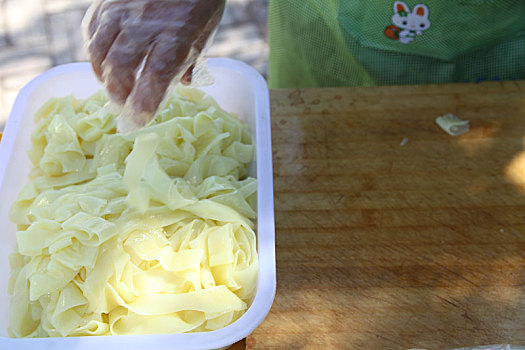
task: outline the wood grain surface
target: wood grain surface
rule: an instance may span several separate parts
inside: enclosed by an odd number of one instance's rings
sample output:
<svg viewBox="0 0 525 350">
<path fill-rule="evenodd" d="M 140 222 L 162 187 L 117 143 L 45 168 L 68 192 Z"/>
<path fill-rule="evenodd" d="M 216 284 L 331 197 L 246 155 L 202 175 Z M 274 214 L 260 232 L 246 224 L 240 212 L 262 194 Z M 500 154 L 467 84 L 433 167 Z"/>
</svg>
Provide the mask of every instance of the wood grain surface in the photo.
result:
<svg viewBox="0 0 525 350">
<path fill-rule="evenodd" d="M 438 349 L 499 343 L 525 344 L 525 82 L 508 82 L 400 87 L 342 88 L 271 91 L 277 256 L 277 293 L 273 307 L 265 321 L 246 341 L 246 349 L 393 349 L 416 348 Z M 435 124 L 435 117 L 452 112 L 471 122 L 471 132 L 459 137 L 450 137 Z"/>
</svg>

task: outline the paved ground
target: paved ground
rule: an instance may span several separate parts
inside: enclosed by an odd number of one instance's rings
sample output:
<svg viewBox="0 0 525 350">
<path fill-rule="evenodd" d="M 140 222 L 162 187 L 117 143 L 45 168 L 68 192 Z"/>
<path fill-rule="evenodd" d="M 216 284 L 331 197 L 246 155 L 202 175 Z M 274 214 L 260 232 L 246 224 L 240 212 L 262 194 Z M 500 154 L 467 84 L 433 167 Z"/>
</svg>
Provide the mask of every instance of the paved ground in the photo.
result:
<svg viewBox="0 0 525 350">
<path fill-rule="evenodd" d="M 56 65 L 71 62 L 87 60 L 85 48 L 80 29 L 80 22 L 91 0 L 0 0 L 0 130 L 7 119 L 17 93 L 31 78 Z M 234 58 L 249 63 L 266 76 L 267 68 L 267 51 L 266 32 L 267 0 L 228 0 L 223 19 L 213 45 L 209 51 L 209 56 Z"/>
</svg>

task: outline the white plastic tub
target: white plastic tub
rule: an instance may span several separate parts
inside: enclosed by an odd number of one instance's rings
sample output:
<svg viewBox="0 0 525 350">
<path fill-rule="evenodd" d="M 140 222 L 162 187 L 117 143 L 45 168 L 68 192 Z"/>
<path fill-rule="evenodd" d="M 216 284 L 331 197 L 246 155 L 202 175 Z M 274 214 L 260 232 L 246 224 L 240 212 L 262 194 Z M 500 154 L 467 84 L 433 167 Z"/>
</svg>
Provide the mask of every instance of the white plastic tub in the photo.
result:
<svg viewBox="0 0 525 350">
<path fill-rule="evenodd" d="M 36 110 L 50 98 L 71 95 L 84 99 L 101 88 L 88 63 L 77 63 L 64 65 L 51 69 L 32 80 L 20 91 L 8 120 L 0 146 L 0 221 L 2 225 L 0 251 L 0 349 L 89 349 L 164 350 L 185 349 L 216 349 L 226 347 L 249 335 L 263 320 L 269 311 L 274 299 L 276 284 L 275 251 L 271 138 L 269 103 L 269 96 L 266 82 L 252 67 L 238 61 L 227 59 L 209 59 L 209 70 L 216 83 L 202 89 L 215 98 L 224 109 L 237 114 L 249 123 L 256 146 L 256 158 L 251 167 L 251 175 L 258 179 L 258 209 L 257 228 L 259 264 L 257 291 L 250 307 L 239 320 L 220 330 L 204 333 L 121 336 L 105 336 L 58 338 L 12 339 L 7 337 L 7 328 L 9 324 L 9 297 L 7 289 L 10 272 L 8 256 L 14 249 L 16 227 L 8 219 L 9 208 L 26 182 L 31 165 L 26 153 L 30 146 L 30 136 L 34 127 L 33 116 Z"/>
</svg>

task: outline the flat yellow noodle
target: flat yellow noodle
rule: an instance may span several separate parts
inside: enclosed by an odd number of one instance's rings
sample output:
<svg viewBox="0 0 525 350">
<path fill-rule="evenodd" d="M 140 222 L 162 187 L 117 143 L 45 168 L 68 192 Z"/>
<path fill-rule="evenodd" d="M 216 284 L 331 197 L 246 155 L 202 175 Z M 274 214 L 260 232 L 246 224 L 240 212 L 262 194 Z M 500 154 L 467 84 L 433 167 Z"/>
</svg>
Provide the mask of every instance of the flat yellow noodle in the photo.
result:
<svg viewBox="0 0 525 350">
<path fill-rule="evenodd" d="M 27 184 L 11 207 L 9 218 L 18 225 L 16 250 L 10 257 L 12 273 L 10 284 L 11 301 L 9 334 L 14 337 L 30 337 L 141 334 L 210 331 L 222 328 L 235 321 L 246 311 L 256 288 L 258 261 L 254 228 L 256 180 L 247 176 L 253 153 L 253 145 L 246 126 L 218 106 L 215 101 L 199 90 L 177 87 L 176 91 L 149 126 L 128 135 L 116 134 L 116 118 L 104 108 L 106 97 L 101 92 L 84 101 L 70 97 L 50 99 L 35 115 L 37 125 L 31 137 L 32 147 L 28 153 L 33 164 Z"/>
</svg>

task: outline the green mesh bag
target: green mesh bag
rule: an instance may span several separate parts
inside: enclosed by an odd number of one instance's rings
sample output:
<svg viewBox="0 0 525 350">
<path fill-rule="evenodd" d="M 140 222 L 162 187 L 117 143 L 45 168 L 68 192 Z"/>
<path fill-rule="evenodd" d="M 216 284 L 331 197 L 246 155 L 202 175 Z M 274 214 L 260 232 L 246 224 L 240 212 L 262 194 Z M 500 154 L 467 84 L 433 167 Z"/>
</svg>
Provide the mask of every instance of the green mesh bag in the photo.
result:
<svg viewBox="0 0 525 350">
<path fill-rule="evenodd" d="M 440 0 L 396 1 L 374 0 L 270 0 L 268 28 L 270 46 L 269 69 L 269 84 L 271 88 L 334 86 L 359 86 L 453 82 L 478 82 L 488 80 L 525 79 L 525 0 L 462 0 L 446 1 Z"/>
</svg>

